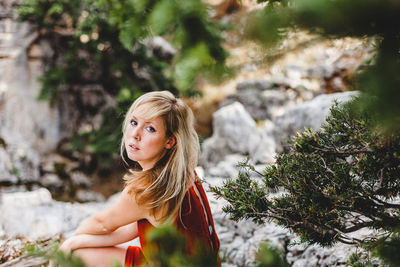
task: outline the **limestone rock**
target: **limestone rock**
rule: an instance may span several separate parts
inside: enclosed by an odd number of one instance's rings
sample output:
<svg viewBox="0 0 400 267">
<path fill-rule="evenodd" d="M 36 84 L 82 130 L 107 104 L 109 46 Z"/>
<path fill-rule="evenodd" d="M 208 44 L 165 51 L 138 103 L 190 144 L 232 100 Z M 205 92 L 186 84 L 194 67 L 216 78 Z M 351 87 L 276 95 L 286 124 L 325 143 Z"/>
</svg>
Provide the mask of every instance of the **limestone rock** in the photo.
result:
<svg viewBox="0 0 400 267">
<path fill-rule="evenodd" d="M 226 106 L 235 102 L 240 102 L 254 119 L 261 120 L 270 119 L 274 117 L 275 109 L 281 106 L 286 105 L 287 102 L 292 101 L 296 98 L 296 94 L 292 91 L 278 90 L 266 90 L 262 91 L 253 89 L 249 89 L 247 90 L 241 90 L 234 94 L 230 95 L 221 103 L 220 107 Z"/>
<path fill-rule="evenodd" d="M 75 229 L 83 219 L 88 217 L 95 212 L 109 205 L 109 202 L 89 203 L 84 204 L 74 203 L 67 203 L 54 201 L 51 197 L 50 192 L 46 189 L 42 188 L 37 190 L 29 192 L 2 193 L 0 210 L 2 215 L 0 219 L 0 224 L 8 236 L 21 235 L 33 239 L 51 236 L 60 233 L 67 233 Z"/>
<path fill-rule="evenodd" d="M 213 118 L 214 118 L 213 125 L 213 136 L 205 141 L 202 147 L 203 151 L 200 160 L 202 165 L 204 166 L 221 161 L 226 155 L 231 154 L 238 153 L 242 155 L 248 155 L 252 153 L 256 150 L 260 142 L 260 134 L 255 122 L 244 108 L 242 104 L 236 102 L 232 104 L 215 111 Z"/>
<path fill-rule="evenodd" d="M 249 80 L 238 83 L 236 87 L 238 91 L 242 91 L 250 89 L 255 89 L 261 91 L 274 89 L 281 88 L 288 88 L 290 87 L 289 82 L 287 79 L 282 78 L 280 79 L 263 79 Z"/>
<path fill-rule="evenodd" d="M 246 160 L 246 157 L 242 155 L 238 154 L 230 154 L 225 157 L 219 162 L 214 166 L 212 166 L 208 169 L 207 170 L 207 176 L 210 177 L 228 178 L 232 178 L 236 177 L 239 170 L 238 163 Z"/>
<path fill-rule="evenodd" d="M 98 193 L 88 190 L 79 189 L 78 191 L 77 189 L 76 196 L 77 200 L 81 202 L 100 202 L 105 201 L 105 200 L 104 196 Z"/>
<path fill-rule="evenodd" d="M 64 187 L 64 183 L 63 182 L 58 175 L 52 173 L 48 173 L 44 175 L 40 178 L 40 180 L 41 184 L 47 188 L 56 189 L 60 190 L 61 189 Z"/>
<path fill-rule="evenodd" d="M 298 132 L 304 132 L 305 127 L 315 129 L 313 130 L 318 130 L 325 121 L 326 117 L 329 115 L 331 106 L 333 105 L 333 101 L 337 100 L 339 103 L 349 101 L 352 97 L 357 95 L 357 92 L 344 92 L 342 93 L 328 94 L 320 95 L 309 101 L 287 108 L 283 114 L 277 117 L 274 121 L 275 126 L 273 132 L 275 139 L 277 142 L 277 152 L 282 151 L 282 147 L 281 144 L 287 141 L 290 137 L 295 135 Z"/>
<path fill-rule="evenodd" d="M 165 60 L 171 60 L 174 55 L 175 55 L 177 51 L 176 50 L 170 43 L 160 36 L 154 36 L 154 37 L 146 39 L 143 43 L 150 49 L 153 54 L 154 55 L 159 58 Z"/>
<path fill-rule="evenodd" d="M 88 176 L 81 172 L 73 172 L 69 175 L 71 176 L 71 180 L 74 186 L 78 187 L 89 188 L 93 185 L 93 183 Z"/>
<path fill-rule="evenodd" d="M 57 110 L 49 107 L 48 103 L 36 101 L 41 86 L 37 81 L 37 77 L 43 75 L 44 65 L 40 57 L 45 55 L 38 51 L 37 47 L 30 50 L 35 44 L 38 34 L 33 26 L 27 23 L 20 23 L 16 21 L 15 14 L 16 1 L 5 1 L 5 6 L 9 8 L 6 17 L 0 17 L 0 24 L 1 44 L 0 55 L 0 138 L 6 143 L 0 150 L 0 180 L 6 183 L 14 184 L 18 182 L 37 182 L 39 178 L 39 154 L 54 149 L 60 138 L 59 131 L 59 118 Z M 36 57 L 30 59 L 29 50 Z"/>
<path fill-rule="evenodd" d="M 250 157 L 252 162 L 255 163 L 266 163 L 271 164 L 275 162 L 276 148 L 276 143 L 275 139 L 273 135 L 273 126 L 271 122 L 269 121 L 264 121 L 264 123 L 260 132 L 260 142 L 255 150 L 251 153 Z"/>
</svg>

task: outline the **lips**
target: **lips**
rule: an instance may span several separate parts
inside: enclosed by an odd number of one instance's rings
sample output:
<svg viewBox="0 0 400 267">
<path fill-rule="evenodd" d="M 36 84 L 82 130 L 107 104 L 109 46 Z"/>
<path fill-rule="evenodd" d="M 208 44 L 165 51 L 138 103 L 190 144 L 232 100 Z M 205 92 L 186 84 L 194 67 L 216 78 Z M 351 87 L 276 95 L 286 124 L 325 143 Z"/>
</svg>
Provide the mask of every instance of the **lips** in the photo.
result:
<svg viewBox="0 0 400 267">
<path fill-rule="evenodd" d="M 134 145 L 130 144 L 129 146 L 132 150 L 136 151 L 141 150 L 139 148 Z"/>
</svg>

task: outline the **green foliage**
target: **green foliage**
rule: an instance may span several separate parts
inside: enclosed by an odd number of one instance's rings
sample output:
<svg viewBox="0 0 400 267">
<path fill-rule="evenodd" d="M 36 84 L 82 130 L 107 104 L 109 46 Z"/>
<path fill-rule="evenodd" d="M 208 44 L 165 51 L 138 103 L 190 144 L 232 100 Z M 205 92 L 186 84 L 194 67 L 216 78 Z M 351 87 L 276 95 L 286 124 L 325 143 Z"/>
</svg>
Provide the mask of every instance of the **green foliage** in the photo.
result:
<svg viewBox="0 0 400 267">
<path fill-rule="evenodd" d="M 200 244 L 197 244 L 194 255 L 187 255 L 185 248 L 185 237 L 180 234 L 172 224 L 166 224 L 151 231 L 148 235 L 148 240 L 152 245 L 146 252 L 149 257 L 152 266 L 161 267 L 194 267 L 213 266 L 217 266 L 218 257 L 214 252 L 210 251 Z"/>
<path fill-rule="evenodd" d="M 54 53 L 47 61 L 47 70 L 40 80 L 42 87 L 38 99 L 47 100 L 53 106 L 57 104 L 61 97 L 71 99 L 70 103 L 79 110 L 80 118 L 73 127 L 76 132 L 68 148 L 81 152 L 81 158 L 93 154 L 95 161 L 109 163 L 116 159 L 120 138 L 121 120 L 117 120 L 134 100 L 144 92 L 159 90 L 168 90 L 176 94 L 189 95 L 196 94 L 195 81 L 200 74 L 219 78 L 228 70 L 225 66 L 226 52 L 221 45 L 222 39 L 219 34 L 223 30 L 222 26 L 209 20 L 206 5 L 200 0 L 166 0 L 162 1 L 146 0 L 76 0 L 72 1 L 60 0 L 23 0 L 18 10 L 21 20 L 30 22 L 37 26 L 40 38 L 49 41 Z M 158 55 L 148 47 L 147 41 L 155 35 L 161 35 L 173 43 L 178 52 L 173 58 Z M 92 125 L 89 130 L 81 130 L 81 124 L 85 123 L 99 113 L 103 113 L 103 120 L 100 127 Z M 93 92 L 97 92 L 96 97 L 104 99 L 96 105 L 84 101 Z M 116 103 L 109 108 L 105 102 L 107 98 L 115 99 Z"/>
<path fill-rule="evenodd" d="M 400 2 L 395 0 L 335 0 L 331 1 L 321 0 L 291 0 L 289 1 L 269 1 L 265 9 L 256 12 L 250 16 L 246 32 L 250 38 L 261 41 L 264 45 L 271 46 L 286 37 L 287 30 L 300 29 L 329 38 L 354 37 L 363 38 L 367 37 L 375 39 L 377 43 L 377 53 L 375 62 L 371 62 L 370 66 L 364 70 L 362 75 L 357 80 L 355 89 L 364 92 L 357 104 L 367 110 L 374 110 L 378 115 L 380 119 L 377 123 L 392 131 L 398 131 L 400 123 L 400 80 L 397 74 L 400 70 L 400 41 L 399 37 L 400 31 L 400 21 L 398 17 L 400 10 Z"/>
<path fill-rule="evenodd" d="M 368 242 L 362 245 L 364 251 L 352 254 L 349 258 L 347 262 L 350 266 L 359 267 L 367 266 L 368 267 L 384 266 L 395 267 L 400 265 L 400 235 L 398 229 L 396 229 L 384 236 L 372 242 Z"/>
<path fill-rule="evenodd" d="M 43 247 L 39 245 L 30 245 L 26 247 L 27 254 L 33 256 L 43 258 L 54 263 L 55 266 L 66 267 L 83 267 L 85 266 L 82 260 L 78 257 L 72 254 L 67 254 L 62 252 L 58 250 L 58 243 L 54 243 L 46 247 Z"/>
<path fill-rule="evenodd" d="M 109 109 L 103 112 L 103 123 L 101 128 L 88 131 L 73 135 L 70 139 L 68 149 L 77 152 L 81 155 L 82 161 L 86 158 L 91 158 L 92 155 L 95 155 L 95 162 L 81 162 L 81 166 L 88 170 L 92 168 L 91 165 L 100 162 L 103 166 L 112 166 L 113 160 L 119 156 L 119 146 L 122 136 L 121 129 L 122 115 L 118 114 L 116 109 Z"/>
<path fill-rule="evenodd" d="M 256 263 L 258 267 L 288 267 L 290 266 L 287 262 L 282 252 L 278 249 L 269 245 L 267 242 L 265 242 L 261 244 L 257 253 L 256 259 L 257 263 Z"/>
<path fill-rule="evenodd" d="M 371 259 L 370 254 L 370 253 L 364 251 L 362 252 L 353 253 L 348 259 L 346 263 L 350 266 L 355 267 L 376 267 L 380 266 L 376 259 Z"/>
<path fill-rule="evenodd" d="M 64 45 L 61 49 L 66 53 L 65 60 L 61 66 L 54 64 L 43 78 L 44 90 L 41 97 L 47 97 L 50 90 L 57 90 L 61 84 L 72 85 L 87 82 L 83 74 L 95 65 L 100 67 L 99 77 L 89 77 L 95 81 L 114 88 L 105 88 L 118 91 L 124 84 L 129 88 L 140 91 L 157 90 L 174 90 L 174 84 L 182 93 L 193 94 L 193 83 L 197 72 L 203 72 L 209 68 L 217 68 L 224 65 L 227 54 L 220 44 L 222 39 L 219 35 L 222 27 L 208 19 L 207 7 L 201 0 L 169 1 L 138 0 L 134 1 L 98 0 L 73 1 L 53 0 L 36 0 L 34 1 L 23 1 L 19 9 L 21 19 L 36 24 L 44 37 L 51 37 L 55 46 Z M 179 51 L 169 71 L 163 70 L 169 67 L 149 53 L 143 45 L 144 39 L 155 35 L 164 35 L 171 39 Z M 131 64 L 137 64 L 141 67 L 145 67 L 154 80 L 154 84 L 136 84 L 140 78 L 140 74 L 132 70 Z M 188 62 L 193 62 L 190 69 L 181 67 L 187 66 Z M 63 38 L 60 43 L 55 44 L 55 38 Z M 90 55 L 80 56 L 83 51 Z M 169 77 L 164 73 L 174 73 Z M 185 81 L 179 81 L 182 77 Z"/>
<path fill-rule="evenodd" d="M 387 236 L 381 238 L 369 246 L 369 250 L 372 251 L 373 255 L 381 258 L 386 265 L 391 267 L 400 266 L 400 233 L 397 228 L 393 233 L 391 233 Z"/>
<path fill-rule="evenodd" d="M 263 174 L 263 185 L 257 185 L 250 176 L 250 165 L 246 171 L 241 171 L 237 179 L 228 181 L 221 187 L 212 189 L 218 196 L 226 199 L 230 203 L 225 209 L 233 219 L 250 218 L 259 223 L 266 219 L 272 219 L 296 233 L 306 242 L 330 245 L 337 241 L 353 244 L 369 241 L 368 239 L 360 240 L 350 236 L 349 234 L 365 227 L 378 229 L 384 233 L 390 233 L 395 228 L 400 226 L 400 206 L 391 200 L 400 195 L 400 133 L 388 135 L 373 129 L 377 116 L 373 113 L 356 112 L 350 103 L 342 107 L 335 105 L 322 130 L 314 132 L 309 129 L 295 138 L 288 152 L 277 156 L 275 164 L 266 168 Z M 275 197 L 269 195 L 279 190 L 283 192 Z"/>
<path fill-rule="evenodd" d="M 271 202 L 265 198 L 265 192 L 263 188 L 259 186 L 257 182 L 250 178 L 250 170 L 244 168 L 239 171 L 237 179 L 227 179 L 224 183 L 224 187 L 211 187 L 211 190 L 221 197 L 234 204 L 223 207 L 223 211 L 230 214 L 231 218 L 232 219 L 237 221 L 243 218 L 252 220 L 260 224 L 264 222 L 264 215 L 257 216 L 257 212 L 262 210 L 263 208 L 271 205 Z M 247 161 L 240 166 L 247 166 Z"/>
</svg>

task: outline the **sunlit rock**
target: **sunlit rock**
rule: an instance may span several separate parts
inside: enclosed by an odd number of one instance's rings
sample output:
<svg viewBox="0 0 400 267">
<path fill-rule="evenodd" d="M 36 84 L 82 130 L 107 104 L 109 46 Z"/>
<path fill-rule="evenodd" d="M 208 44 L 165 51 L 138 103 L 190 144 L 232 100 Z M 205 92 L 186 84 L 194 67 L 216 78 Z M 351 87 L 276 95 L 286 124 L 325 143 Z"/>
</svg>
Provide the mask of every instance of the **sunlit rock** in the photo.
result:
<svg viewBox="0 0 400 267">
<path fill-rule="evenodd" d="M 352 97 L 357 95 L 357 92 L 342 92 L 344 93 L 326 94 L 320 95 L 309 101 L 287 108 L 282 115 L 277 117 L 274 121 L 275 126 L 273 131 L 275 138 L 277 141 L 277 151 L 282 151 L 282 144 L 287 142 L 290 137 L 295 135 L 299 132 L 303 132 L 307 127 L 316 130 L 320 129 L 326 118 L 329 114 L 335 99 L 340 103 L 349 101 Z"/>
</svg>

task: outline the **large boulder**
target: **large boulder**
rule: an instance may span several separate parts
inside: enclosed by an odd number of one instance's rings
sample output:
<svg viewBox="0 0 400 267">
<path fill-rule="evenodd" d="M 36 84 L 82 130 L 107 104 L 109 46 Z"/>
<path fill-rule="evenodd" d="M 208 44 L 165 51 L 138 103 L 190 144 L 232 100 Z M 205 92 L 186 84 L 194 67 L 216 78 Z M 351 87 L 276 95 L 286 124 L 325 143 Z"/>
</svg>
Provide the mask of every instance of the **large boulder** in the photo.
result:
<svg viewBox="0 0 400 267">
<path fill-rule="evenodd" d="M 234 94 L 230 95 L 225 99 L 221 102 L 221 107 L 229 105 L 235 102 L 240 102 L 254 119 L 259 120 L 271 119 L 274 115 L 276 109 L 282 106 L 286 105 L 287 102 L 292 101 L 296 98 L 296 94 L 292 91 L 280 90 L 264 90 L 249 89 L 245 90 L 241 90 Z"/>
<path fill-rule="evenodd" d="M 102 112 L 108 108 L 115 105 L 115 101 L 100 84 L 94 84 L 61 90 L 59 100 L 54 106 L 50 106 L 48 101 L 37 101 L 41 88 L 41 84 L 38 80 L 44 73 L 47 63 L 57 58 L 57 62 L 62 64 L 64 55 L 60 50 L 56 55 L 49 41 L 41 36 L 34 25 L 18 21 L 17 8 L 21 2 L 17 0 L 1 1 L 0 8 L 0 136 L 0 185 L 29 184 L 40 184 L 40 173 L 41 157 L 54 151 L 61 140 L 77 132 L 93 129 L 98 129 L 102 122 Z M 91 78 L 101 76 L 100 68 L 94 67 L 82 74 Z M 81 52 L 80 57 L 89 57 L 85 53 Z"/>
<path fill-rule="evenodd" d="M 335 100 L 336 100 L 340 103 L 346 102 L 357 95 L 357 92 L 351 91 L 353 92 L 346 92 L 331 94 L 326 94 L 320 95 L 309 101 L 296 105 L 287 108 L 282 115 L 276 117 L 274 124 L 273 134 L 277 143 L 277 151 L 281 152 L 283 149 L 282 143 L 283 145 L 287 140 L 298 132 L 303 132 L 307 128 L 311 128 L 317 131 L 325 121 Z"/>
<path fill-rule="evenodd" d="M 78 203 L 71 203 L 54 201 L 51 196 L 50 192 L 44 188 L 40 188 L 36 190 L 28 192 L 2 193 L 0 211 L 2 215 L 0 218 L 0 229 L 8 236 L 20 235 L 32 239 L 48 237 L 61 233 L 67 234 L 75 229 L 81 221 L 110 204 L 115 198 L 110 199 L 108 202 L 94 202 L 82 204 Z"/>
<path fill-rule="evenodd" d="M 257 120 L 273 119 L 280 111 L 285 106 L 292 105 L 300 101 L 308 100 L 314 97 L 315 92 L 308 90 L 303 86 L 292 87 L 290 84 L 290 79 L 280 78 L 276 78 L 272 79 L 263 79 L 243 81 L 237 85 L 237 91 L 233 94 L 229 95 L 220 103 L 220 107 L 226 106 L 235 102 L 240 102 L 254 119 Z"/>
<path fill-rule="evenodd" d="M 0 20 L 0 33 L 2 37 L 0 41 L 0 144 L 0 183 L 4 184 L 27 183 L 37 182 L 39 177 L 38 169 L 40 161 L 39 155 L 55 148 L 60 139 L 59 128 L 59 111 L 50 107 L 47 102 L 40 102 L 36 100 L 40 90 L 40 85 L 36 79 L 43 74 L 44 69 L 43 58 L 50 56 L 51 50 L 44 44 L 37 44 L 38 33 L 31 24 L 17 22 L 15 7 L 18 5 L 17 1 L 5 1 Z"/>
<path fill-rule="evenodd" d="M 261 141 L 261 135 L 256 123 L 240 102 L 235 102 L 216 111 L 213 116 L 213 134 L 210 139 L 205 140 L 202 146 L 202 154 L 200 158 L 201 165 L 206 166 L 211 166 L 221 161 L 229 154 L 233 154 L 250 155 L 256 151 Z"/>
</svg>

